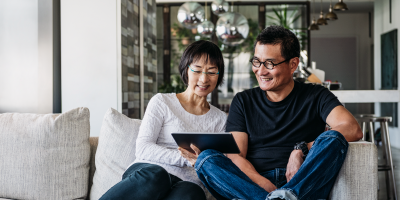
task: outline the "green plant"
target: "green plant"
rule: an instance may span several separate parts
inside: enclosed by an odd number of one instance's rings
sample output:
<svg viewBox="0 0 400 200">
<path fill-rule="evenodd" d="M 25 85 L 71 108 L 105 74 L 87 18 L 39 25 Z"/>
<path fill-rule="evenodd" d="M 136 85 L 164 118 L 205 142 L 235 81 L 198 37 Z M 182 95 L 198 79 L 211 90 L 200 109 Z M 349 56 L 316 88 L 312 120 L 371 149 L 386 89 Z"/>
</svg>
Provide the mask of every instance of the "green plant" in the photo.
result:
<svg viewBox="0 0 400 200">
<path fill-rule="evenodd" d="M 166 83 L 166 82 L 162 84 L 159 88 L 159 92 L 162 93 L 180 93 L 185 91 L 187 86 L 184 84 L 180 77 L 181 76 L 175 75 L 171 75 L 171 81 L 170 83 Z"/>
<path fill-rule="evenodd" d="M 299 7 L 296 7 L 290 15 L 289 17 L 288 14 L 288 5 L 284 4 L 283 6 L 282 4 L 282 9 L 278 10 L 274 8 L 272 9 L 274 13 L 274 16 L 268 15 L 266 16 L 273 21 L 272 25 L 278 25 L 282 26 L 287 29 L 291 30 L 297 37 L 298 38 L 301 45 L 301 49 L 303 49 L 304 50 L 307 44 L 307 38 L 308 40 L 307 32 L 307 28 L 302 27 L 298 28 L 294 28 L 294 25 L 300 18 L 302 16 L 299 10 Z"/>
<path fill-rule="evenodd" d="M 186 29 L 188 28 L 183 27 L 176 23 L 175 22 L 172 26 L 172 29 L 176 34 L 177 39 L 179 39 L 178 46 L 180 51 L 181 51 L 187 46 L 183 44 L 182 40 L 184 39 L 188 39 L 193 40 L 194 38 L 197 34 L 194 34 L 191 29 Z"/>
</svg>

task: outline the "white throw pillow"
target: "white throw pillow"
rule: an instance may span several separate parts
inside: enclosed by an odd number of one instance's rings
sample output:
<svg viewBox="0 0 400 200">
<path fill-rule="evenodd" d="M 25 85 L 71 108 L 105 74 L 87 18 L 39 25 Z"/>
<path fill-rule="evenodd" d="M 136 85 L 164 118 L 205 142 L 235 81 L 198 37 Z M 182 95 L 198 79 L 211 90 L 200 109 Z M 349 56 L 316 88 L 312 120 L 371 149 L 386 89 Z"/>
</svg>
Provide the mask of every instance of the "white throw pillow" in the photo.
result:
<svg viewBox="0 0 400 200">
<path fill-rule="evenodd" d="M 121 180 L 122 176 L 126 169 L 135 159 L 136 140 L 141 122 L 141 120 L 135 119 L 131 119 L 115 110 L 110 108 L 105 115 L 103 120 L 99 138 L 99 142 L 96 153 L 95 159 L 96 169 L 93 180 L 93 183 L 90 194 L 90 199 L 97 200 L 113 186 Z"/>
<path fill-rule="evenodd" d="M 78 108 L 61 114 L 26 114 L 12 113 L 0 114 L 0 197 L 14 199 L 55 199 L 59 200 L 66 199 L 83 199 L 87 197 L 89 170 L 90 148 L 89 142 L 90 132 L 90 116 L 88 108 Z"/>
</svg>

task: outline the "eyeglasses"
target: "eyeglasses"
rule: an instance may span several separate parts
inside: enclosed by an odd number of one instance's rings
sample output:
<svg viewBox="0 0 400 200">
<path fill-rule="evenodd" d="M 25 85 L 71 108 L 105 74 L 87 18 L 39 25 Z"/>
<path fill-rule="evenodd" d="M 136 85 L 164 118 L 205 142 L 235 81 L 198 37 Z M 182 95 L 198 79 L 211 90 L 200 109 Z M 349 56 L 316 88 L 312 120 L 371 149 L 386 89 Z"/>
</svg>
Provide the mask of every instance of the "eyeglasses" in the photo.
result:
<svg viewBox="0 0 400 200">
<path fill-rule="evenodd" d="M 208 75 L 212 77 L 217 76 L 219 75 L 219 71 L 217 72 L 208 72 L 196 71 L 191 68 L 189 64 L 188 66 L 189 68 L 194 74 L 199 75 L 204 74 Z"/>
<path fill-rule="evenodd" d="M 267 61 L 262 62 L 257 59 L 252 58 L 251 60 L 250 58 L 250 63 L 252 63 L 253 67 L 259 68 L 262 64 L 268 69 L 272 69 L 271 70 L 278 65 L 288 61 L 291 59 L 287 59 L 279 63 L 275 64 L 271 61 L 269 60 L 265 60 Z"/>
</svg>

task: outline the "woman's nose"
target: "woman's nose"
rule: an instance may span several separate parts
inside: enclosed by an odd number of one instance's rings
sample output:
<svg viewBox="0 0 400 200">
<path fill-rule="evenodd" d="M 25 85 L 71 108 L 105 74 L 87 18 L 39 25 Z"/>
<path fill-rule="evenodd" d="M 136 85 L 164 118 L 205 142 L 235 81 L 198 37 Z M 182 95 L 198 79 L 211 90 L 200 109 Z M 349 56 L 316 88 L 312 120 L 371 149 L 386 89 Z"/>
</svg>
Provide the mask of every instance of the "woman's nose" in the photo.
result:
<svg viewBox="0 0 400 200">
<path fill-rule="evenodd" d="M 208 82 L 209 78 L 208 74 L 202 73 L 199 78 L 201 82 L 202 80 L 203 83 Z"/>
</svg>

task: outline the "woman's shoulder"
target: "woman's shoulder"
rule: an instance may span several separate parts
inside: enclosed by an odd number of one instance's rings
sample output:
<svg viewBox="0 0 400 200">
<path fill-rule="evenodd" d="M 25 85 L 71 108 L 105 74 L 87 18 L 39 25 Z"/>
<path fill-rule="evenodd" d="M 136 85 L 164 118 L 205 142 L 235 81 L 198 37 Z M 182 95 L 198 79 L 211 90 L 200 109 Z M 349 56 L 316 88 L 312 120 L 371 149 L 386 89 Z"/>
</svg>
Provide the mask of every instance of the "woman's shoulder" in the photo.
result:
<svg viewBox="0 0 400 200">
<path fill-rule="evenodd" d="M 151 100 L 154 101 L 167 103 L 172 102 L 175 100 L 176 96 L 176 94 L 174 93 L 158 93 L 152 97 Z"/>
</svg>

